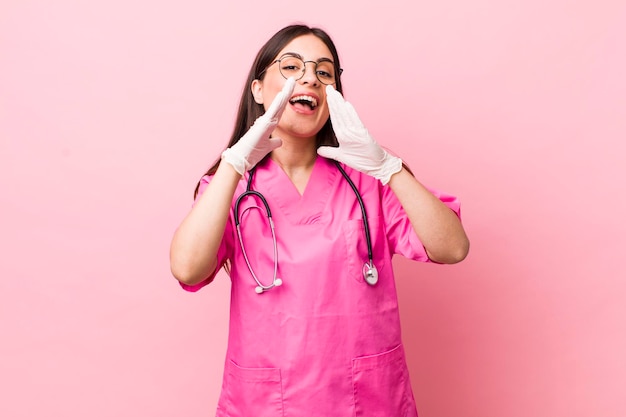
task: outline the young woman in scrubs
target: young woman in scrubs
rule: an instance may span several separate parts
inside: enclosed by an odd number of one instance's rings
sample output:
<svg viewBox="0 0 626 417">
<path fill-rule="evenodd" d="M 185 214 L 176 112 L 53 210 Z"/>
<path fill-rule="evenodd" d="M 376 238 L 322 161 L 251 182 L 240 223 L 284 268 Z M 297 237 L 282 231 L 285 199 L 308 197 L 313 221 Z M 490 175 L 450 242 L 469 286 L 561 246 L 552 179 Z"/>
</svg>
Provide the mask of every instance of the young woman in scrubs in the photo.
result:
<svg viewBox="0 0 626 417">
<path fill-rule="evenodd" d="M 392 268 L 392 256 L 396 253 L 420 262 L 455 263 L 464 259 L 470 246 L 459 218 L 459 203 L 454 197 L 425 188 L 405 167 L 400 159 L 387 153 L 369 134 L 352 106 L 343 99 L 339 58 L 331 38 L 321 29 L 295 25 L 281 29 L 260 49 L 251 69 L 241 100 L 234 131 L 225 151 L 198 184 L 194 206 L 176 231 L 171 246 L 171 271 L 185 290 L 196 291 L 210 283 L 223 266 L 229 274 L 232 285 L 228 348 L 217 417 L 311 416 L 417 416 L 401 338 L 397 296 Z M 366 210 L 374 264 L 378 279 L 368 283 L 365 278 L 370 267 L 363 212 L 354 190 L 338 169 L 336 160 L 356 186 Z M 264 203 L 255 195 L 245 197 L 236 205 L 237 198 L 246 191 L 252 169 L 254 174 L 249 189 L 261 194 L 266 200 L 274 226 L 272 231 Z"/>
</svg>

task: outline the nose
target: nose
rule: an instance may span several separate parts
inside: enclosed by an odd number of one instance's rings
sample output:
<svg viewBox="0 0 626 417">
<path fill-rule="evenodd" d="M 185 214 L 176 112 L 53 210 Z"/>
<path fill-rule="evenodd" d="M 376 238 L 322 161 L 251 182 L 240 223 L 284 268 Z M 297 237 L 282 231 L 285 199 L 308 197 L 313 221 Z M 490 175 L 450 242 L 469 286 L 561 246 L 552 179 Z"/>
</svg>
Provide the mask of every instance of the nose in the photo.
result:
<svg viewBox="0 0 626 417">
<path fill-rule="evenodd" d="M 304 64 L 304 73 L 301 79 L 302 83 L 307 83 L 313 85 L 319 85 L 319 80 L 316 73 L 317 65 L 316 61 L 305 61 Z M 307 64 L 312 64 L 308 66 Z"/>
</svg>

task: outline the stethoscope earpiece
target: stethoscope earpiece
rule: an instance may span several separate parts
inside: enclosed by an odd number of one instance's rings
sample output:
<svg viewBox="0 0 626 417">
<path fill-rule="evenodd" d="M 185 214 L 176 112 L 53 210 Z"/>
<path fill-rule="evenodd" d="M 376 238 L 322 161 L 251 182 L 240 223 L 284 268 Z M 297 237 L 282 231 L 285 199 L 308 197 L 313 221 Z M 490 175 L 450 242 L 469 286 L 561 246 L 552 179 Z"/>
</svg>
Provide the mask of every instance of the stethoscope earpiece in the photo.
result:
<svg viewBox="0 0 626 417">
<path fill-rule="evenodd" d="M 257 294 L 261 294 L 270 289 L 276 287 L 281 286 L 283 283 L 282 279 L 276 277 L 273 281 L 272 285 L 266 286 L 264 287 L 260 284 L 255 287 L 255 291 Z"/>
</svg>

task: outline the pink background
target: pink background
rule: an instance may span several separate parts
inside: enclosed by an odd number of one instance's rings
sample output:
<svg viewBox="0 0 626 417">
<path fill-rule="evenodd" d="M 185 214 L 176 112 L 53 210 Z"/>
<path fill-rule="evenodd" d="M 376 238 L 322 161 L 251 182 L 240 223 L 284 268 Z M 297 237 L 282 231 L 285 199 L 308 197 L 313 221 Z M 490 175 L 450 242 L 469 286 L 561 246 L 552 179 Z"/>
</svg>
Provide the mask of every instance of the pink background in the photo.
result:
<svg viewBox="0 0 626 417">
<path fill-rule="evenodd" d="M 172 232 L 190 207 L 194 184 L 227 141 L 245 75 L 259 46 L 276 30 L 296 20 L 323 27 L 335 38 L 343 62 L 346 95 L 378 141 L 403 156 L 423 182 L 460 196 L 472 248 L 467 261 L 455 266 L 420 265 L 396 258 L 405 342 L 420 416 L 532 417 L 589 416 L 618 417 L 626 416 L 626 269 L 625 265 L 626 157 L 626 4 L 622 1 L 498 0 L 418 2 L 390 0 L 368 10 L 362 1 L 276 2 L 231 2 L 140 0 L 83 1 L 3 0 L 0 6 L 0 326 L 0 416 L 212 416 L 218 396 L 226 342 L 229 285 L 225 275 L 199 294 L 183 293 L 169 273 L 168 252 Z"/>
</svg>

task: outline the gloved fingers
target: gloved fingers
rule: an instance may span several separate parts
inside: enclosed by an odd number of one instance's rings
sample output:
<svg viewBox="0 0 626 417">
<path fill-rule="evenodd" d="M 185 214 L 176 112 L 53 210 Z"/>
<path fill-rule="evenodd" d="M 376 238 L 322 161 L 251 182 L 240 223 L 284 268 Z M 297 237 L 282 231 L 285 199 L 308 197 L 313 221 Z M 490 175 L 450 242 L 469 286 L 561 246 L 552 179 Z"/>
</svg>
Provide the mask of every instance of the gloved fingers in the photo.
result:
<svg viewBox="0 0 626 417">
<path fill-rule="evenodd" d="M 269 151 L 268 153 L 277 148 L 281 146 L 282 146 L 282 139 L 278 138 L 279 137 L 275 137 L 273 138 L 269 138 L 268 141 L 268 145 Z"/>
<path fill-rule="evenodd" d="M 355 109 L 352 104 L 346 101 L 344 111 L 346 116 L 345 116 L 347 121 L 348 120 L 350 124 L 350 126 L 357 127 L 364 127 Z"/>
<path fill-rule="evenodd" d="M 286 82 L 282 90 L 278 93 L 265 113 L 268 118 L 273 121 L 277 121 L 281 116 L 292 94 L 295 87 L 295 79 L 291 76 Z"/>
<path fill-rule="evenodd" d="M 339 160 L 338 158 L 342 153 L 342 151 L 337 147 L 326 146 L 322 146 L 317 149 L 317 151 L 318 155 L 330 159 Z"/>
<path fill-rule="evenodd" d="M 327 97 L 327 101 L 331 118 L 331 122 L 341 123 L 346 120 L 347 114 L 345 111 L 345 106 L 346 102 L 342 95 L 330 85 L 327 85 L 326 89 Z"/>
<path fill-rule="evenodd" d="M 341 94 L 329 85 L 326 89 L 327 93 L 327 100 L 332 123 L 335 130 L 340 130 L 344 129 L 356 131 L 356 130 L 365 128 L 352 104 L 345 100 Z"/>
</svg>

